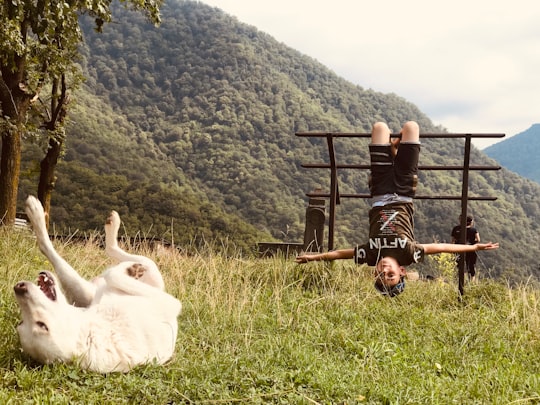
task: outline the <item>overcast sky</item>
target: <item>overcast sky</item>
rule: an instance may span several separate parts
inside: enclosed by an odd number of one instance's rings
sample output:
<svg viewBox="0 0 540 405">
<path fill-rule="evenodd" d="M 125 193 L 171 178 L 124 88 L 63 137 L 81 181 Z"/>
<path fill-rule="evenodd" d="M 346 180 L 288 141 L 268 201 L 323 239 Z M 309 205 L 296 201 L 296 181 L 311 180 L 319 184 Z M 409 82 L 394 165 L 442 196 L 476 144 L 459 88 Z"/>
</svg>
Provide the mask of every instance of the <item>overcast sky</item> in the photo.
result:
<svg viewBox="0 0 540 405">
<path fill-rule="evenodd" d="M 279 41 L 321 62 L 342 77 L 364 88 L 386 93 L 395 93 L 418 106 L 436 125 L 440 125 L 452 132 L 485 133 L 505 133 L 507 138 L 528 129 L 532 124 L 540 122 L 540 0 L 457 0 L 442 2 L 434 0 L 335 0 L 331 1 L 313 0 L 203 0 L 202 2 L 220 9 L 241 21 L 269 34 Z M 481 148 L 502 139 L 472 141 Z"/>
</svg>

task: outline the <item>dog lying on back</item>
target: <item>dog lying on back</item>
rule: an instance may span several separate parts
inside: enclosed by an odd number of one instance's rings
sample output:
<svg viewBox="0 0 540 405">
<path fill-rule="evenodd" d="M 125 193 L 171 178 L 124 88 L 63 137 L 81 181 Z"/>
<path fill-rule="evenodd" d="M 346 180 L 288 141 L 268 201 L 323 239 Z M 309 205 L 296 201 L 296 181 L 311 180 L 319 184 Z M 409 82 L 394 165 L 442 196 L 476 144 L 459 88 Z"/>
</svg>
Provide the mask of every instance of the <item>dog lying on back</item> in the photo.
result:
<svg viewBox="0 0 540 405">
<path fill-rule="evenodd" d="M 38 245 L 41 251 L 53 265 L 56 275 L 46 271 L 39 272 L 37 284 L 27 281 L 19 281 L 14 288 L 15 295 L 20 307 L 22 321 L 17 329 L 23 351 L 39 363 L 46 364 L 57 362 L 77 362 L 82 368 L 99 372 L 128 371 L 138 365 L 153 362 L 160 364 L 167 362 L 173 355 L 178 329 L 177 318 L 181 310 L 181 302 L 165 292 L 163 279 L 156 264 L 147 257 L 127 253 L 118 246 L 117 239 L 120 222 L 120 216 L 113 210 L 105 224 L 107 254 L 118 262 L 93 281 L 85 280 L 56 252 L 47 233 L 44 211 L 40 202 L 35 197 L 29 197 L 26 202 L 26 211 L 36 235 Z"/>
</svg>

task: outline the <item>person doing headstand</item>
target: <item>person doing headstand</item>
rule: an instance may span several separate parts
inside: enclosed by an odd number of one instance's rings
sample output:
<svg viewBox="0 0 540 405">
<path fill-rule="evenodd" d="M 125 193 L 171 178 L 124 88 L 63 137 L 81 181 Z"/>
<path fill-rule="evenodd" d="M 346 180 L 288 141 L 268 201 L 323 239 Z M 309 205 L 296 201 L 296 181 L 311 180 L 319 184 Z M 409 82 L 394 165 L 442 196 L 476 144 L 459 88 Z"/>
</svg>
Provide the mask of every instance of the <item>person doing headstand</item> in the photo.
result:
<svg viewBox="0 0 540 405">
<path fill-rule="evenodd" d="M 369 212 L 369 241 L 354 248 L 337 250 L 315 254 L 301 254 L 295 258 L 297 263 L 305 263 L 309 261 L 347 259 L 354 259 L 356 264 L 366 264 L 374 267 L 375 286 L 383 295 L 394 296 L 400 294 L 405 287 L 406 266 L 423 261 L 425 255 L 441 253 L 461 253 L 482 250 L 490 250 L 499 248 L 498 243 L 479 243 L 474 245 L 439 243 L 421 244 L 414 239 L 414 211 L 413 200 L 418 180 L 418 164 L 420 152 L 420 132 L 418 124 L 412 120 L 403 125 L 399 137 L 391 140 L 391 132 L 386 123 L 378 122 L 373 125 L 369 147 L 371 172 L 369 182 L 372 199 L 372 207 Z"/>
</svg>

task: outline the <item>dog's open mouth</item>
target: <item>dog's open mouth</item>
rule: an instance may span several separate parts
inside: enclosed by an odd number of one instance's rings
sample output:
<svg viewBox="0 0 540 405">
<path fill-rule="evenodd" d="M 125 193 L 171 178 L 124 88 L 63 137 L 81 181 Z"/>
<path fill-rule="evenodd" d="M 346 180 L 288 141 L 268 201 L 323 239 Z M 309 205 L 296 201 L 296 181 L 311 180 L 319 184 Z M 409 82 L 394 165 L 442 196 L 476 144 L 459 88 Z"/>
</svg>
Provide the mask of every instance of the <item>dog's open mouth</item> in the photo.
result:
<svg viewBox="0 0 540 405">
<path fill-rule="evenodd" d="M 54 279 L 45 272 L 40 272 L 37 281 L 39 287 L 46 297 L 55 302 L 57 298 Z"/>
</svg>

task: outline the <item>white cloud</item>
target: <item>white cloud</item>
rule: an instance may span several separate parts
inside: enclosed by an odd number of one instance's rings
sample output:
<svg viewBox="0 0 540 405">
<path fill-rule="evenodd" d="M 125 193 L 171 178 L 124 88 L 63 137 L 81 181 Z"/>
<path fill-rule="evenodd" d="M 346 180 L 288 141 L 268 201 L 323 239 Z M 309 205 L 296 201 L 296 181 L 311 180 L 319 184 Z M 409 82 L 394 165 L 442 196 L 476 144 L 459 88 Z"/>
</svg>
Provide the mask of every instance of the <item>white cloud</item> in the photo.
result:
<svg viewBox="0 0 540 405">
<path fill-rule="evenodd" d="M 518 0 L 511 2 L 496 0 L 456 0 L 444 3 L 431 0 L 387 0 L 382 2 L 353 0 L 318 1 L 314 0 L 276 0 L 268 2 L 258 2 L 243 0 L 205 0 L 204 2 L 237 17 L 240 21 L 254 26 L 299 51 L 316 59 L 346 79 L 363 87 L 387 93 L 393 92 L 415 104 L 436 123 L 453 132 L 505 133 L 511 136 L 528 129 L 532 124 L 540 122 L 540 52 L 540 3 L 535 0 Z M 480 147 L 488 146 L 489 140 L 475 142 Z"/>
</svg>

